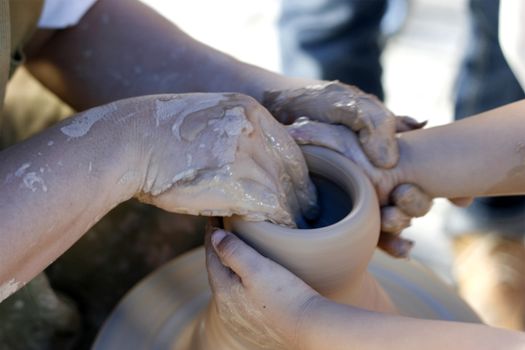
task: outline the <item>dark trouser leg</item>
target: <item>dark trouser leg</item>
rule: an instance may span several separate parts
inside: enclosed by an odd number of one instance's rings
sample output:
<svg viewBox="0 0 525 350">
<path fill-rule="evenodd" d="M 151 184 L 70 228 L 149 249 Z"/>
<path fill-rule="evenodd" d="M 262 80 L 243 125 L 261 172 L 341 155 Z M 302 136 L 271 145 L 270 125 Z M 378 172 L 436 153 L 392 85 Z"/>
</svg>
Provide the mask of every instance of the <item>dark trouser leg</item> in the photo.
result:
<svg viewBox="0 0 525 350">
<path fill-rule="evenodd" d="M 468 51 L 462 65 L 458 80 L 455 110 L 455 118 L 460 119 L 525 98 L 523 90 L 514 76 L 505 59 L 498 42 L 498 26 L 499 0 L 470 0 L 470 6 L 471 22 Z M 476 225 L 470 229 L 478 229 L 486 231 L 498 231 L 502 234 L 513 235 L 525 233 L 525 197 L 498 197 L 478 199 L 467 211 Z M 469 220 L 464 220 L 467 227 Z"/>
<path fill-rule="evenodd" d="M 339 80 L 346 83 L 358 86 L 365 91 L 376 95 L 382 99 L 383 93 L 381 82 L 382 69 L 380 62 L 381 47 L 380 42 L 380 23 L 386 9 L 386 0 L 284 0 L 281 18 L 279 22 L 281 51 L 284 72 L 289 75 L 331 80 Z"/>
</svg>

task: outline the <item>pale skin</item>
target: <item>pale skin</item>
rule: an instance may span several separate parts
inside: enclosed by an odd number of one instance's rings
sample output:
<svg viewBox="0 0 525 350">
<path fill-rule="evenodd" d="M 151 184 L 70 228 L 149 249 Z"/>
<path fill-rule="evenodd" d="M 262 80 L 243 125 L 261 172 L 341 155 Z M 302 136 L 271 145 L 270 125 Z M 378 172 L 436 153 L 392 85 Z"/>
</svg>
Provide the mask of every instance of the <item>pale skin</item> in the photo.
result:
<svg viewBox="0 0 525 350">
<path fill-rule="evenodd" d="M 282 128 L 268 119 L 269 114 L 260 104 L 266 105 L 279 122 L 291 122 L 303 115 L 329 123 L 339 123 L 358 135 L 366 153 L 374 164 L 386 168 L 394 167 L 399 157 L 394 131 L 420 127 L 408 119 L 398 119 L 377 100 L 353 87 L 342 84 L 289 78 L 241 62 L 194 40 L 150 8 L 135 0 L 99 0 L 76 26 L 55 32 L 39 31 L 26 48 L 28 70 L 42 83 L 78 111 L 93 108 L 0 153 L 0 265 L 0 300 L 14 292 L 59 256 L 115 205 L 133 196 L 169 211 L 211 215 L 224 215 L 236 212 L 255 219 L 268 219 L 286 224 L 291 222 L 291 214 L 314 200 L 305 175 L 305 165 Z M 233 98 L 238 109 L 208 105 L 202 118 L 214 119 L 218 114 L 243 115 L 253 126 L 252 138 L 237 138 L 240 158 L 230 162 L 233 166 L 230 177 L 220 174 L 224 181 L 217 184 L 218 191 L 199 192 L 195 197 L 195 188 L 165 193 L 172 188 L 169 179 L 183 180 L 194 171 L 185 165 L 196 162 L 203 168 L 214 167 L 221 155 L 217 150 L 215 159 L 199 151 L 200 143 L 179 145 L 173 139 L 174 114 L 166 119 L 155 112 L 156 97 L 138 97 L 134 96 L 198 92 L 219 93 L 236 92 Z M 235 187 L 236 180 L 243 177 L 252 177 L 271 190 L 265 192 L 256 186 Z M 205 94 L 191 96 L 191 104 L 207 103 Z M 170 124 L 170 128 L 160 128 L 159 120 Z M 215 146 L 226 147 L 231 144 L 224 140 Z M 61 129 L 73 124 L 69 135 Z M 290 201 L 283 210 L 282 196 Z M 231 196 L 227 201 L 223 192 L 229 192 Z M 254 192 L 254 201 L 246 200 Z M 264 205 L 253 206 L 257 200 Z"/>
<path fill-rule="evenodd" d="M 257 329 L 273 329 L 271 335 L 256 334 L 259 341 L 268 342 L 278 349 L 419 349 L 446 349 L 450 348 L 469 349 L 525 349 L 525 334 L 481 325 L 416 319 L 373 312 L 346 305 L 338 304 L 321 296 L 289 271 L 259 254 L 231 233 L 219 230 L 212 234 L 207 249 L 207 263 L 210 282 L 219 312 L 226 306 L 230 306 L 226 312 L 236 314 L 235 318 L 253 326 L 262 323 Z M 525 110 L 525 100 L 444 126 L 405 133 L 400 138 L 400 163 L 392 170 L 381 170 L 364 161 L 360 149 L 347 150 L 368 174 L 375 185 L 380 197 L 386 197 L 398 183 L 415 183 L 432 197 L 467 197 L 495 195 L 525 194 L 525 125 L 522 121 Z M 255 320 L 250 318 L 250 309 L 258 309 L 262 315 Z M 244 303 L 228 303 L 231 297 Z M 230 322 L 224 316 L 223 322 Z"/>
</svg>

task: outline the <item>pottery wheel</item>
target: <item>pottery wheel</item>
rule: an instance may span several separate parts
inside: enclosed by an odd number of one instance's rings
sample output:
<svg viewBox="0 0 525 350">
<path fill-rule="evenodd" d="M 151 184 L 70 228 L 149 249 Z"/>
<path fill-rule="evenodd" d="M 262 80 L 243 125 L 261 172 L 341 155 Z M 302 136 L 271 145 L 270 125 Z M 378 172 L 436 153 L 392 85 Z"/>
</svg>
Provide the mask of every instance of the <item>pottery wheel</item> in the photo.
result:
<svg viewBox="0 0 525 350">
<path fill-rule="evenodd" d="M 201 312 L 204 312 L 211 296 L 206 273 L 204 250 L 201 246 L 173 260 L 152 273 L 138 284 L 126 295 L 107 320 L 97 338 L 93 350 L 121 349 L 184 349 L 193 330 L 193 323 Z M 378 251 L 369 265 L 369 270 L 382 285 L 402 314 L 422 318 L 469 322 L 480 322 L 474 312 L 448 287 L 440 281 L 429 271 L 415 262 L 393 259 Z"/>
</svg>

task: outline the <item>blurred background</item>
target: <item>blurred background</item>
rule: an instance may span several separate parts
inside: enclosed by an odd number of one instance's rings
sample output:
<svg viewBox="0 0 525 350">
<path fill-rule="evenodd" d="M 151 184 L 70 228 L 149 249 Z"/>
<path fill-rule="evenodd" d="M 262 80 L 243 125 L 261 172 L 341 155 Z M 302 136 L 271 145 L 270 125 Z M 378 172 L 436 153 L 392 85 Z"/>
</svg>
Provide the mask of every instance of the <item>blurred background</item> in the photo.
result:
<svg viewBox="0 0 525 350">
<path fill-rule="evenodd" d="M 347 81 L 345 74 L 357 80 L 350 82 L 380 96 L 384 93 L 384 102 L 395 114 L 411 116 L 432 126 L 451 122 L 456 117 L 471 115 L 522 98 L 523 92 L 513 77 L 498 46 L 498 0 L 386 0 L 386 8 L 381 8 L 379 0 L 313 0 L 309 1 L 291 0 L 203 0 L 183 1 L 142 0 L 172 20 L 191 36 L 239 59 L 275 71 L 295 75 Z M 477 222 L 494 219 L 493 210 L 504 213 L 502 223 L 507 218 L 507 203 L 483 203 L 473 206 L 477 211 L 473 214 L 453 207 L 445 200 L 436 200 L 431 213 L 423 218 L 416 219 L 404 235 L 416 242 L 412 257 L 431 269 L 444 281 L 457 289 L 489 323 L 519 329 L 525 327 L 525 252 L 521 238 L 525 228 L 525 211 L 512 212 L 512 222 L 517 225 L 519 234 L 510 239 L 496 227 L 478 227 Z M 503 305 L 495 316 L 491 306 L 499 302 Z M 493 90 L 503 89 L 501 99 L 486 87 L 490 85 Z M 509 321 L 500 319 L 508 313 L 512 314 Z M 352 43 L 345 41 L 345 36 L 355 38 Z M 470 54 L 462 72 L 461 63 Z M 463 104 L 455 107 L 458 95 Z M 353 67 L 345 65 L 352 60 L 356 62 Z M 471 276 L 485 276 L 473 280 Z M 334 61 L 334 57 L 346 62 Z"/>
</svg>

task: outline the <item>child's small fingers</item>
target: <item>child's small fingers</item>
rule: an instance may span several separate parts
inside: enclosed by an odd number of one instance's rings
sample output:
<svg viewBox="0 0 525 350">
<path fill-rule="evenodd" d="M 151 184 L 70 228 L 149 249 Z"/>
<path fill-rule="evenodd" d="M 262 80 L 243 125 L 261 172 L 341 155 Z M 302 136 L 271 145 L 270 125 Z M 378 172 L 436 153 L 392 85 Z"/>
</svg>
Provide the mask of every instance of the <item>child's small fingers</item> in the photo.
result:
<svg viewBox="0 0 525 350">
<path fill-rule="evenodd" d="M 471 205 L 474 200 L 474 198 L 472 197 L 460 197 L 456 198 L 450 198 L 449 201 L 456 206 L 463 208 L 465 208 Z"/>
<path fill-rule="evenodd" d="M 410 226 L 411 220 L 412 218 L 404 213 L 403 211 L 398 208 L 394 206 L 381 207 L 381 231 L 386 232 L 393 234 L 398 234 L 404 229 Z"/>
<path fill-rule="evenodd" d="M 265 258 L 233 234 L 222 230 L 216 230 L 211 237 L 211 242 L 222 264 L 230 268 L 233 272 L 239 276 L 243 284 L 246 285 L 251 284 L 250 282 L 255 281 L 265 269 L 271 262 Z"/>
<path fill-rule="evenodd" d="M 409 256 L 410 251 L 413 246 L 413 242 L 409 240 L 403 238 L 398 235 L 392 234 L 385 232 L 381 232 L 378 244 L 378 247 L 382 249 L 387 253 L 392 256 L 398 258 L 405 258 Z"/>
<path fill-rule="evenodd" d="M 231 288 L 233 283 L 240 283 L 240 279 L 235 275 L 233 271 L 226 266 L 223 265 L 217 254 L 211 244 L 211 232 L 206 234 L 205 240 L 206 256 L 206 265 L 208 273 L 208 277 L 209 283 L 214 294 L 219 294 L 227 291 Z"/>
<path fill-rule="evenodd" d="M 396 116 L 396 132 L 404 132 L 423 128 L 427 123 L 427 121 L 420 122 L 408 116 Z"/>
</svg>

